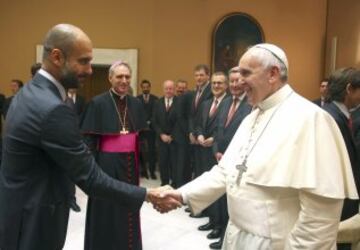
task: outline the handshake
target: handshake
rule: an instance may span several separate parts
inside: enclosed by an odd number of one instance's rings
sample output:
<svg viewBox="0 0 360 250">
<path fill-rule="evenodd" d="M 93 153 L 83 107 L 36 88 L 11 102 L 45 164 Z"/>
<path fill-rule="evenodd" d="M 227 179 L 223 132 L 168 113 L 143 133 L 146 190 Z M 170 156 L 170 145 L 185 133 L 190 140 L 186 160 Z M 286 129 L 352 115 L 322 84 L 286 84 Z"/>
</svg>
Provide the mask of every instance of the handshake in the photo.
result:
<svg viewBox="0 0 360 250">
<path fill-rule="evenodd" d="M 170 186 L 169 185 L 165 185 L 157 188 L 148 188 L 147 191 L 146 197 L 146 201 L 152 203 L 154 209 L 161 213 L 165 213 L 175 209 L 179 208 L 184 204 L 183 201 L 181 194 L 179 191 L 175 190 Z"/>
</svg>

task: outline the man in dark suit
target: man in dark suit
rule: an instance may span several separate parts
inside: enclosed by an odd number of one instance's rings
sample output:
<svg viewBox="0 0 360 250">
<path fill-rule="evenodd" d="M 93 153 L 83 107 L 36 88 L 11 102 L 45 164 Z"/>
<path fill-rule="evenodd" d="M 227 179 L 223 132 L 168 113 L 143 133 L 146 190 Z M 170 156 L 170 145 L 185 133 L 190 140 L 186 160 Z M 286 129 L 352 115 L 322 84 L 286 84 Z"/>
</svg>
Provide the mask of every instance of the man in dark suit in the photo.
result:
<svg viewBox="0 0 360 250">
<path fill-rule="evenodd" d="M 190 157 L 189 136 L 189 117 L 190 111 L 193 95 L 193 91 L 187 91 L 187 82 L 181 79 L 176 81 L 176 113 L 176 121 L 174 129 L 174 141 L 176 145 L 176 165 L 174 173 L 174 183 L 177 188 L 185 184 L 191 180 L 192 168 L 191 170 Z"/>
<path fill-rule="evenodd" d="M 165 185 L 170 183 L 170 179 L 173 180 L 173 172 L 176 165 L 176 149 L 174 141 L 174 136 L 173 134 L 176 121 L 176 110 L 175 83 L 171 80 L 166 80 L 163 85 L 164 96 L 158 100 L 155 104 L 153 112 L 152 123 L 153 127 L 156 132 L 157 139 L 159 147 L 159 165 L 160 171 L 161 185 Z"/>
<path fill-rule="evenodd" d="M 158 97 L 152 94 L 151 93 L 151 82 L 145 79 L 146 80 L 142 80 L 140 86 L 143 94 L 136 96 L 141 102 L 144 108 L 146 117 L 146 121 L 149 129 L 140 132 L 140 138 L 144 146 L 144 142 L 147 146 L 141 150 L 146 152 L 141 159 L 142 175 L 147 176 L 147 170 L 146 165 L 148 165 L 150 173 L 150 177 L 153 179 L 156 179 L 155 171 L 156 165 L 156 147 L 155 140 L 156 136 L 155 132 L 151 123 L 152 114 L 154 107 L 155 102 L 158 100 Z"/>
<path fill-rule="evenodd" d="M 201 172 L 201 150 L 195 134 L 195 130 L 199 119 L 199 110 L 201 105 L 204 101 L 213 97 L 209 80 L 210 78 L 210 70 L 208 66 L 204 64 L 197 64 L 194 69 L 194 77 L 196 85 L 196 89 L 192 95 L 192 102 L 190 110 L 189 121 L 189 138 L 191 151 L 190 160 L 194 178 L 195 177 L 199 176 Z M 196 218 L 200 218 L 205 216 L 205 214 L 201 213 L 197 215 L 190 214 L 190 217 Z M 185 211 L 190 212 L 190 210 L 188 209 Z"/>
<path fill-rule="evenodd" d="M 176 81 L 176 96 L 180 96 L 187 92 L 188 90 L 188 82 L 186 80 L 180 79 Z"/>
<path fill-rule="evenodd" d="M 197 126 L 199 115 L 199 109 L 201 105 L 204 101 L 212 98 L 211 85 L 209 81 L 210 75 L 210 71 L 208 66 L 203 64 L 198 64 L 194 69 L 194 76 L 196 83 L 196 90 L 193 97 L 192 104 L 190 111 L 189 124 L 189 139 L 191 144 L 194 145 L 193 155 L 194 171 L 194 176 L 196 177 L 200 175 L 201 171 L 200 146 L 199 148 L 197 140 L 195 133 L 195 130 Z"/>
<path fill-rule="evenodd" d="M 222 72 L 215 72 L 211 78 L 211 90 L 214 98 L 204 101 L 201 105 L 199 115 L 199 120 L 195 132 L 200 149 L 200 163 L 201 165 L 200 174 L 210 170 L 217 162 L 214 154 L 212 148 L 217 127 L 217 117 L 219 114 L 219 110 L 222 105 L 227 93 L 228 83 L 228 77 Z M 214 202 L 210 207 L 206 209 L 206 212 L 209 216 L 209 223 L 206 224 L 199 227 L 199 230 L 208 230 L 213 229 L 213 231 L 209 233 L 207 237 L 211 239 L 219 238 L 221 234 L 219 215 L 220 212 L 218 208 L 219 206 L 218 202 Z"/>
<path fill-rule="evenodd" d="M 23 86 L 23 82 L 21 80 L 17 79 L 12 79 L 10 83 L 11 90 L 13 95 L 5 99 L 3 107 L 3 116 L 5 120 L 6 118 L 6 116 L 11 103 L 13 98 L 16 94 Z"/>
<path fill-rule="evenodd" d="M 353 137 L 352 132 L 352 122 L 349 111 L 360 104 L 360 71 L 353 68 L 343 68 L 336 71 L 330 76 L 329 81 L 328 96 L 330 102 L 326 103 L 323 108 L 330 113 L 330 114 L 335 120 L 341 132 L 344 139 L 349 156 L 352 167 L 353 174 L 358 193 L 360 193 L 360 172 L 359 157 Z M 359 213 L 359 200 L 355 200 L 345 199 L 341 217 L 341 221 L 345 220 Z M 338 249 L 343 250 L 351 250 L 351 244 L 338 244 Z"/>
<path fill-rule="evenodd" d="M 328 78 L 327 80 L 326 78 L 322 80 L 320 84 L 320 98 L 313 100 L 313 102 L 317 105 L 321 107 L 323 107 L 326 101 L 326 97 L 328 90 Z"/>
<path fill-rule="evenodd" d="M 224 100 L 217 117 L 217 128 L 215 134 L 214 142 L 212 149 L 217 161 L 219 161 L 226 150 L 242 121 L 251 111 L 251 106 L 247 103 L 247 99 L 240 81 L 239 81 L 241 74 L 237 68 L 232 68 L 229 73 L 229 87 L 231 96 L 230 96 Z M 221 249 L 228 219 L 226 196 L 222 196 L 218 202 L 218 228 L 220 229 L 221 233 L 219 241 L 210 244 L 210 249 Z"/>
<path fill-rule="evenodd" d="M 67 24 L 59 24 L 50 29 L 44 40 L 43 66 L 35 76 L 14 98 L 8 112 L 3 148 L 3 160 L 0 172 L 0 249 L 13 250 L 36 250 L 40 249 L 53 250 L 62 249 L 65 241 L 69 211 L 67 200 L 70 194 L 69 186 L 73 181 L 86 193 L 95 197 L 101 197 L 123 205 L 131 209 L 139 209 L 145 199 L 155 201 L 155 190 L 149 190 L 117 181 L 107 176 L 99 167 L 81 137 L 79 130 L 75 112 L 65 104 L 66 94 L 65 89 L 78 86 L 79 82 L 91 74 L 92 44 L 87 35 L 77 27 Z"/>
</svg>

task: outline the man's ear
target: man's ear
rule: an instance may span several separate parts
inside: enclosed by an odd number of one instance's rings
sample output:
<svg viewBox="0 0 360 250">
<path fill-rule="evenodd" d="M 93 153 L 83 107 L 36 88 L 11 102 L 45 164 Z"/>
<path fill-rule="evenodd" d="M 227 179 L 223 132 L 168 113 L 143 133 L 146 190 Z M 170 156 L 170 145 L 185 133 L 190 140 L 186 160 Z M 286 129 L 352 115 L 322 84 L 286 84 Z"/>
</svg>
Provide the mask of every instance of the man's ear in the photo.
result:
<svg viewBox="0 0 360 250">
<path fill-rule="evenodd" d="M 269 73 L 269 81 L 272 82 L 277 81 L 275 80 L 280 79 L 280 69 L 277 67 L 274 66 L 270 68 Z"/>
<path fill-rule="evenodd" d="M 353 88 L 352 87 L 350 83 L 347 83 L 346 88 L 346 93 L 349 94 Z"/>
<path fill-rule="evenodd" d="M 50 52 L 50 56 L 49 56 L 53 64 L 54 64 L 59 67 L 64 64 L 65 58 L 63 52 L 59 49 L 55 48 Z"/>
</svg>

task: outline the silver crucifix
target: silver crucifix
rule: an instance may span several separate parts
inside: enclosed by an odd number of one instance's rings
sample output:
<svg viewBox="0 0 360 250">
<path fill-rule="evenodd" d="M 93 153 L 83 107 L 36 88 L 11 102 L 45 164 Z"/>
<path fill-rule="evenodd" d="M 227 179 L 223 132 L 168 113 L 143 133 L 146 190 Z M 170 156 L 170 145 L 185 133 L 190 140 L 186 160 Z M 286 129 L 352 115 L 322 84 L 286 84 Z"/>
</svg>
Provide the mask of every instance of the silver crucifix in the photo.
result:
<svg viewBox="0 0 360 250">
<path fill-rule="evenodd" d="M 246 161 L 245 161 L 239 165 L 236 165 L 236 169 L 238 170 L 238 175 L 236 181 L 237 185 L 241 184 L 240 183 L 240 181 L 242 177 L 243 173 L 247 171 Z"/>
</svg>

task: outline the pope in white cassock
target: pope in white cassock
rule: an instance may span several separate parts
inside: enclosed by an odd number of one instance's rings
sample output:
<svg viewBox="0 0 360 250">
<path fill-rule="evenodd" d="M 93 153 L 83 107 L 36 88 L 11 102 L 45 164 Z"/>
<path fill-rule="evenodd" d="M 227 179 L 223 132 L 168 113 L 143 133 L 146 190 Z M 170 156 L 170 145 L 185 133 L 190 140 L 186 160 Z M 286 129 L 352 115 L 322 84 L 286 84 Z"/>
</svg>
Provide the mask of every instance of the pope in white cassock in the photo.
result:
<svg viewBox="0 0 360 250">
<path fill-rule="evenodd" d="M 228 204 L 229 220 L 222 248 L 227 250 L 292 249 L 311 249 L 320 250 L 336 249 L 336 237 L 344 198 L 358 199 L 347 151 L 342 136 L 334 120 L 324 111 L 299 95 L 288 85 L 287 80 L 289 67 L 286 55 L 279 47 L 271 44 L 259 44 L 250 48 L 240 60 L 239 65 L 241 76 L 240 80 L 244 86 L 248 99 L 254 110 L 245 118 L 220 162 L 209 171 L 177 190 L 164 193 L 164 197 L 171 197 L 188 204 L 193 213 L 197 214 L 226 192 Z"/>
</svg>

